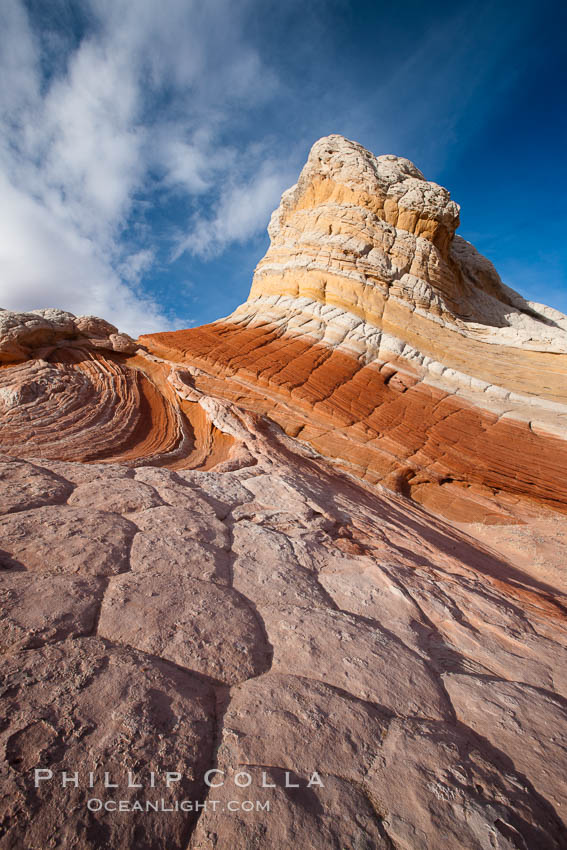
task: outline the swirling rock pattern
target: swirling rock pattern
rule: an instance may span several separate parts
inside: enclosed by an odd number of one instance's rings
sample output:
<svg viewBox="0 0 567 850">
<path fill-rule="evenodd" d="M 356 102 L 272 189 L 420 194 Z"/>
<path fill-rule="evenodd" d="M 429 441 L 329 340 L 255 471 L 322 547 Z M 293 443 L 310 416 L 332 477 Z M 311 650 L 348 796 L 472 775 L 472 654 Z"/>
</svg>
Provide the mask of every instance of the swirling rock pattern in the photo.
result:
<svg viewBox="0 0 567 850">
<path fill-rule="evenodd" d="M 254 461 L 223 472 L 5 459 L 29 484 L 2 522 L 0 665 L 4 766 L 0 812 L 3 847 L 168 848 L 288 847 L 292 836 L 300 847 L 346 847 L 563 848 L 566 838 L 567 705 L 565 583 L 548 584 L 537 567 L 514 565 L 403 497 L 362 485 L 268 423 L 226 404 L 224 418 L 247 429 L 247 449 Z M 110 812 L 87 812 L 87 801 L 126 801 L 119 819 Z M 140 814 L 129 807 L 163 798 L 172 812 Z M 175 811 L 174 802 L 183 799 L 207 804 L 194 811 Z M 33 788 L 34 769 L 51 770 L 54 777 Z M 0 478 L 0 495 L 11 493 L 11 480 Z M 209 789 L 203 778 L 213 768 L 213 781 L 225 784 Z M 39 504 L 36 493 L 45 487 L 47 504 Z M 169 789 L 167 771 L 181 775 Z M 105 771 L 119 788 L 105 788 Z M 61 773 L 78 778 L 62 787 Z M 260 801 L 262 808 L 250 812 L 248 801 Z"/>
<path fill-rule="evenodd" d="M 336 135 L 316 142 L 296 185 L 285 193 L 269 224 L 270 248 L 257 267 L 249 299 L 229 317 L 205 327 L 142 337 L 141 341 L 158 357 L 192 364 L 191 386 L 205 393 L 223 396 L 273 419 L 291 436 L 298 437 L 357 477 L 396 489 L 454 520 L 504 523 L 518 513 L 518 501 L 537 501 L 567 511 L 567 317 L 547 307 L 527 302 L 501 282 L 492 264 L 455 234 L 460 212 L 445 189 L 427 180 L 408 160 L 392 156 L 375 157 L 359 145 Z"/>
<path fill-rule="evenodd" d="M 382 848 L 386 850 L 562 850 L 567 844 L 567 603 L 565 318 L 504 288 L 491 264 L 455 235 L 459 211 L 446 190 L 429 182 L 407 159 L 374 156 L 356 144 L 334 135 L 315 144 L 304 171 L 272 217 L 270 250 L 258 267 L 249 300 L 230 317 L 203 328 L 143 337 L 136 343 L 102 320 L 50 310 L 0 315 L 0 736 L 3 765 L 0 799 L 0 849 L 229 850 L 236 848 Z"/>
<path fill-rule="evenodd" d="M 144 374 L 106 356 L 86 348 L 59 348 L 47 360 L 33 359 L 0 371 L 1 450 L 21 456 L 39 456 L 56 459 L 90 461 L 102 459 L 125 460 L 132 458 L 157 456 L 174 451 L 184 437 L 176 406 L 160 393 Z"/>
</svg>

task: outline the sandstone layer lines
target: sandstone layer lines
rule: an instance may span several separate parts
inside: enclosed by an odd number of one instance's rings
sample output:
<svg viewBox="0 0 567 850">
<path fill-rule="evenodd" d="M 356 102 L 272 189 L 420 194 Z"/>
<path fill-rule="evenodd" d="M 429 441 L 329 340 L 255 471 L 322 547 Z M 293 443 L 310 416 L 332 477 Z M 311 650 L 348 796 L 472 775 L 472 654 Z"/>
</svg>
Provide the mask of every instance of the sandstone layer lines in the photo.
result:
<svg viewBox="0 0 567 850">
<path fill-rule="evenodd" d="M 5 771 L 0 796 L 0 850 L 71 848 L 78 850 L 186 850 L 374 848 L 403 850 L 563 850 L 567 845 L 567 439 L 567 316 L 522 298 L 502 283 L 491 263 L 456 235 L 460 211 L 448 193 L 402 157 L 373 155 L 354 142 L 334 135 L 316 142 L 296 185 L 286 192 L 270 223 L 271 246 L 256 271 L 249 300 L 230 316 L 205 327 L 130 339 L 102 320 L 48 309 L 20 315 L 0 310 L 0 740 Z M 119 812 L 115 818 L 86 811 L 87 798 L 109 798 L 105 770 L 123 781 L 115 797 L 218 802 L 216 807 L 161 813 Z M 34 768 L 48 766 L 53 772 L 82 770 L 81 786 L 29 782 Z M 177 770 L 182 777 L 174 789 L 127 786 L 128 770 L 140 778 Z M 270 810 L 226 811 L 229 801 L 269 800 Z M 210 768 L 224 772 L 225 785 L 209 789 L 203 778 Z M 251 777 L 251 788 L 235 781 L 243 770 Z M 97 773 L 94 789 L 85 784 L 87 770 Z"/>
<path fill-rule="evenodd" d="M 566 834 L 557 815 L 566 799 L 561 785 L 543 774 L 536 755 L 526 754 L 523 735 L 542 736 L 531 719 L 552 705 L 558 734 L 567 698 L 564 678 L 567 622 L 563 607 L 532 575 L 516 571 L 409 502 L 392 495 L 374 495 L 335 472 L 276 429 L 240 412 L 235 419 L 248 428 L 247 446 L 256 463 L 222 473 L 19 460 L 29 480 L 52 481 L 56 505 L 28 507 L 22 495 L 3 533 L 6 621 L 12 623 L 12 643 L 4 645 L 6 683 L 27 702 L 8 697 L 5 733 L 9 779 L 19 790 L 10 803 L 14 821 L 23 823 L 32 843 L 60 799 L 45 792 L 34 803 L 29 799 L 22 769 L 38 750 L 56 768 L 65 758 L 60 736 L 84 762 L 86 746 L 108 761 L 108 743 L 126 723 L 138 725 L 145 684 L 125 671 L 134 662 L 169 700 L 173 680 L 180 700 L 167 722 L 167 747 L 154 764 L 180 764 L 190 756 L 178 748 L 188 739 L 179 723 L 193 723 L 191 764 L 217 765 L 231 778 L 236 770 L 268 771 L 271 779 L 320 768 L 324 789 L 312 788 L 313 814 L 285 803 L 281 788 L 273 791 L 273 813 L 255 818 L 254 828 L 284 850 L 286 829 L 294 828 L 303 842 L 322 841 L 329 829 L 344 842 L 374 835 L 377 846 L 404 846 L 413 834 L 413 846 L 426 848 L 450 835 L 464 847 L 513 847 L 512 834 L 529 838 L 534 846 L 560 848 Z M 207 812 L 201 814 L 150 825 L 172 847 L 208 848 L 212 831 L 226 849 L 250 829 L 240 817 Z M 74 561 L 65 525 L 41 522 L 42 512 L 87 510 L 93 521 L 83 526 L 81 547 L 101 542 L 102 520 L 127 529 L 126 559 L 116 551 L 110 570 L 105 561 Z M 487 735 L 460 696 L 455 708 L 452 682 L 472 683 L 484 700 L 483 682 L 516 688 L 515 726 Z M 100 834 L 73 820 L 61 828 L 61 841 L 75 827 L 84 846 L 100 846 Z M 137 744 L 140 763 L 162 720 L 151 709 L 143 715 L 147 736 Z M 156 530 L 180 557 L 171 569 L 151 541 Z M 65 697 L 57 716 L 49 709 L 64 681 L 70 695 L 80 686 L 85 698 Z M 131 760 L 128 737 L 110 760 L 122 773 Z M 317 811 L 333 803 L 334 826 L 318 819 L 321 839 L 312 832 Z M 25 666 L 42 685 L 37 692 L 16 674 L 25 648 Z M 277 552 L 281 584 L 265 570 L 268 551 Z M 37 514 L 33 541 L 17 524 Z M 120 698 L 120 714 L 101 712 L 101 702 Z M 45 592 L 32 584 L 40 551 Z M 266 725 L 267 705 L 283 719 L 272 731 Z M 225 621 L 230 611 L 232 638 L 214 622 L 215 613 Z M 115 833 L 114 847 L 127 847 L 131 832 Z M 19 831 L 7 831 L 3 846 L 17 846 Z M 22 604 L 30 605 L 28 636 L 21 621 Z M 114 500 L 105 512 L 97 510 L 111 487 Z M 140 689 L 135 704 L 127 694 L 133 680 Z M 215 733 L 201 725 L 215 715 L 218 723 Z M 70 744 L 84 726 L 87 744 Z M 187 786 L 196 799 L 207 789 Z M 47 672 L 63 654 L 58 673 Z M 119 678 L 104 679 L 107 665 Z M 412 787 L 411 803 L 399 789 Z M 213 761 L 210 746 L 214 739 L 219 748 Z M 24 809 L 35 812 L 33 829 Z M 230 786 L 231 800 L 241 792 Z"/>
<path fill-rule="evenodd" d="M 565 511 L 567 504 L 563 470 L 567 470 L 567 443 L 558 436 L 529 423 L 473 405 L 467 399 L 420 379 L 419 372 L 400 359 L 366 364 L 339 349 L 287 332 L 287 327 L 225 324 L 218 323 L 197 330 L 152 336 L 152 349 L 164 357 L 186 358 L 199 367 L 199 373 L 190 377 L 191 386 L 204 393 L 222 396 L 274 419 L 289 435 L 297 437 L 360 478 L 381 483 L 410 495 L 453 519 L 509 521 L 516 513 L 518 498 L 524 495 Z"/>
<path fill-rule="evenodd" d="M 534 500 L 564 512 L 567 507 L 567 317 L 549 308 L 529 302 L 503 284 L 491 263 L 455 233 L 459 220 L 458 208 L 444 188 L 427 181 L 411 162 L 394 156 L 375 157 L 356 143 L 332 135 L 315 143 L 297 184 L 285 193 L 269 224 L 270 248 L 258 265 L 248 301 L 227 318 L 202 328 L 140 337 L 150 356 L 177 364 L 172 384 L 181 398 L 198 403 L 199 394 L 226 399 L 271 418 L 287 432 L 358 477 L 403 492 L 453 520 L 505 522 L 533 514 Z"/>
</svg>

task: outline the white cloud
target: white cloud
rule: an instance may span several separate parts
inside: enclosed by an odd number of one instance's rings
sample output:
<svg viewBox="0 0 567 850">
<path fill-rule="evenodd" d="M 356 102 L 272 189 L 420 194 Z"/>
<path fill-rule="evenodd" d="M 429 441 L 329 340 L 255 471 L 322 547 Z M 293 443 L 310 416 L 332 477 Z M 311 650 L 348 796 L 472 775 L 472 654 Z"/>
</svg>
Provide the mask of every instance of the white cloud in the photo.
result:
<svg viewBox="0 0 567 850">
<path fill-rule="evenodd" d="M 138 283 L 146 271 L 150 270 L 154 263 L 155 255 L 153 251 L 149 249 L 142 249 L 126 257 L 118 268 L 121 278 L 131 283 Z"/>
<path fill-rule="evenodd" d="M 5 0 L 0 38 L 0 180 L 0 303 L 4 308 L 22 310 L 55 305 L 76 313 L 99 313 L 131 333 L 171 327 L 170 318 L 141 293 L 139 282 L 151 272 L 157 246 L 125 238 L 125 228 L 148 186 L 150 171 L 157 173 L 158 186 L 165 192 L 180 192 L 190 201 L 212 192 L 209 204 L 218 196 L 215 185 L 230 182 L 231 189 L 223 192 L 211 222 L 197 216 L 195 240 L 212 239 L 211 254 L 232 239 L 242 239 L 267 223 L 268 204 L 275 202 L 277 177 L 269 174 L 239 184 L 232 173 L 239 156 L 233 146 L 217 141 L 231 109 L 272 96 L 278 84 L 245 38 L 243 23 L 248 2 L 234 4 L 227 0 L 163 0 L 158 4 L 125 0 L 91 0 L 82 6 L 90 25 L 81 41 L 58 37 L 58 50 L 68 52 L 45 74 L 47 33 L 35 31 L 21 0 Z"/>
<path fill-rule="evenodd" d="M 284 170 L 272 170 L 269 163 L 264 165 L 258 173 L 240 181 L 231 183 L 222 189 L 213 217 L 209 218 L 198 215 L 193 220 L 190 233 L 181 239 L 173 256 L 178 257 L 186 251 L 204 258 L 209 258 L 218 254 L 231 242 L 244 242 L 265 227 L 271 213 L 278 203 L 282 192 L 291 181 L 290 175 Z"/>
<path fill-rule="evenodd" d="M 149 331 L 162 329 L 170 324 L 153 300 L 139 296 L 131 285 L 124 283 L 97 249 L 96 244 L 51 214 L 45 205 L 13 187 L 0 174 L 0 230 L 2 245 L 0 252 L 0 307 L 24 311 L 49 306 L 59 307 L 77 314 L 92 314 L 105 317 L 125 331 L 137 335 L 142 328 Z M 136 278 L 136 272 L 148 258 L 135 256 L 124 259 L 131 272 L 122 276 L 131 284 Z"/>
<path fill-rule="evenodd" d="M 237 151 L 232 147 L 218 144 L 213 130 L 203 125 L 188 136 L 183 127 L 165 124 L 155 134 L 156 148 L 154 154 L 156 165 L 164 170 L 164 183 L 173 188 L 183 190 L 192 195 L 201 195 L 211 190 L 219 176 L 225 174 L 234 167 L 237 159 Z"/>
<path fill-rule="evenodd" d="M 16 310 L 55 305 L 77 312 L 101 313 L 131 332 L 170 327 L 180 321 L 143 296 L 154 271 L 163 275 L 164 257 L 179 258 L 183 253 L 208 259 L 263 230 L 282 190 L 294 181 L 309 143 L 326 132 L 346 132 L 379 152 L 420 151 L 431 169 L 450 153 L 457 130 L 464 138 L 489 114 L 514 68 L 514 43 L 528 13 L 517 12 L 511 22 L 490 3 L 468 4 L 441 20 L 434 17 L 418 39 L 380 44 L 380 70 L 370 90 L 349 50 L 341 54 L 340 78 L 335 72 L 337 50 L 324 42 L 330 14 L 328 2 L 264 4 L 252 0 L 84 0 L 26 4 L 23 0 L 3 0 L 0 36 L 0 172 L 0 305 Z M 266 21 L 281 21 L 281 46 L 263 42 Z M 175 211 L 159 231 L 152 228 L 152 210 L 170 209 Z M 293 70 L 298 65 L 312 59 L 313 78 L 296 80 Z M 283 85 L 259 55 L 262 48 L 283 70 Z M 482 108 L 470 109 L 472 95 L 483 89 Z"/>
<path fill-rule="evenodd" d="M 234 242 L 243 242 L 264 229 L 283 189 L 294 181 L 298 163 L 279 145 L 273 151 L 261 136 L 252 144 L 235 143 L 233 129 L 248 110 L 279 94 L 278 83 L 246 36 L 246 14 L 253 6 L 252 0 L 206 0 L 163 0 L 158 4 L 136 0 L 84 0 L 81 8 L 89 22 L 82 38 L 73 42 L 72 32 L 61 33 L 61 14 L 55 14 L 56 40 L 49 42 L 49 17 L 42 18 L 42 32 L 28 17 L 22 0 L 6 0 L 0 48 L 0 69 L 4 83 L 0 92 L 0 171 L 4 185 L 0 198 L 0 305 L 16 310 L 56 305 L 74 312 L 100 313 L 130 332 L 170 327 L 177 322 L 143 295 L 143 282 L 151 277 L 163 234 L 152 233 L 141 212 L 143 204 L 168 202 L 172 196 L 181 197 L 185 217 L 171 232 L 172 260 L 186 253 L 210 260 Z M 55 11 L 64 7 L 54 0 Z"/>
</svg>

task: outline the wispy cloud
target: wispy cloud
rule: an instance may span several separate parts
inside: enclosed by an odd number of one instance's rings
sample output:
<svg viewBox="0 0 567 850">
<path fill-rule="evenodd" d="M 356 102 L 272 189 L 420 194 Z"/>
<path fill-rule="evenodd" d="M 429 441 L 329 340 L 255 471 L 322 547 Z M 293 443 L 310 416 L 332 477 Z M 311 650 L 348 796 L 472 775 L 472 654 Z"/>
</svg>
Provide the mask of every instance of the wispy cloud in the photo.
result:
<svg viewBox="0 0 567 850">
<path fill-rule="evenodd" d="M 233 206 L 249 185 L 234 182 L 235 149 L 218 141 L 229 108 L 249 99 L 257 103 L 270 96 L 278 83 L 246 40 L 242 24 L 247 2 L 164 0 L 158 6 L 126 0 L 94 0 L 84 6 L 86 32 L 61 38 L 62 5 L 54 1 L 52 21 L 43 19 L 41 33 L 20 0 L 5 0 L 0 48 L 3 85 L 0 95 L 0 239 L 0 303 L 9 309 L 28 309 L 54 304 L 76 312 L 95 312 L 112 317 L 123 329 L 135 332 L 170 326 L 175 317 L 168 316 L 136 287 L 141 276 L 149 271 L 155 258 L 154 246 L 136 244 L 126 229 L 137 203 L 151 187 L 151 171 L 163 188 L 197 197 L 231 174 L 231 198 L 224 192 L 220 201 L 229 218 L 224 226 L 217 221 L 215 243 L 249 234 L 265 213 L 247 211 L 248 225 L 236 220 Z M 197 218 L 191 246 L 205 254 L 198 237 L 213 238 Z M 66 57 L 55 64 L 50 53 L 49 27 Z M 261 201 L 271 182 L 267 175 L 254 189 L 254 199 Z"/>
<path fill-rule="evenodd" d="M 310 145 L 321 135 L 340 131 L 380 153 L 394 152 L 412 157 L 430 178 L 440 172 L 487 122 L 517 76 L 516 51 L 539 8 L 532 0 L 510 12 L 506 4 L 465 2 L 451 10 L 415 4 L 411 14 L 393 5 L 351 4 L 344 0 L 288 0 L 284 3 L 255 0 L 52 0 L 48 3 L 3 0 L 0 49 L 0 306 L 16 310 L 50 306 L 107 316 L 132 334 L 191 323 L 193 306 L 201 319 L 212 319 L 216 309 L 203 306 L 213 291 L 202 282 L 230 252 L 264 230 L 282 190 L 294 182 Z M 249 281 L 248 266 L 230 291 L 244 299 Z M 187 279 L 198 279 L 191 296 L 183 298 Z M 497 235 L 502 231 L 490 220 L 487 225 Z"/>
<path fill-rule="evenodd" d="M 270 214 L 277 205 L 282 192 L 292 180 L 292 172 L 283 168 L 277 169 L 269 160 L 263 162 L 258 170 L 246 176 L 230 180 L 222 187 L 214 207 L 213 215 L 208 218 L 199 213 L 192 219 L 190 233 L 180 239 L 173 255 L 174 260 L 186 251 L 206 259 L 216 256 L 224 250 L 228 244 L 236 242 L 241 243 L 245 242 L 266 226 Z"/>
</svg>

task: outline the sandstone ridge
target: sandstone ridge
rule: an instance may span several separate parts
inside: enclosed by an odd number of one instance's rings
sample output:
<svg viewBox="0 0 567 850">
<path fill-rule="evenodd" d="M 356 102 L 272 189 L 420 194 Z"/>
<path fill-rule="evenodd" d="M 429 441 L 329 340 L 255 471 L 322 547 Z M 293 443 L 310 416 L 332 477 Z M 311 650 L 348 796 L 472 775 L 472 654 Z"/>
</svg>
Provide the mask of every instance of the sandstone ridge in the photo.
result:
<svg viewBox="0 0 567 850">
<path fill-rule="evenodd" d="M 94 316 L 82 316 L 77 318 L 71 313 L 53 308 L 36 310 L 26 313 L 18 313 L 6 310 L 0 310 L 0 362 L 12 363 L 21 360 L 27 360 L 32 354 L 36 358 L 52 352 L 59 341 L 65 340 L 67 344 L 86 344 L 93 348 L 105 349 L 116 352 L 133 353 L 138 346 L 128 335 L 118 332 L 117 328 L 106 321 Z"/>
<path fill-rule="evenodd" d="M 455 233 L 459 223 L 459 208 L 445 188 L 427 180 L 408 159 L 388 155 L 376 157 L 363 147 L 340 136 L 329 136 L 318 141 L 313 147 L 297 184 L 284 193 L 279 208 L 274 212 L 268 230 L 271 240 L 269 251 L 257 267 L 250 297 L 285 293 L 286 284 L 291 287 L 290 294 L 309 295 L 328 304 L 347 306 L 370 320 L 388 321 L 383 312 L 389 299 L 430 319 L 435 317 L 465 333 L 497 342 L 565 352 L 567 339 L 567 319 L 553 309 L 527 301 L 502 283 L 492 264 Z M 496 336 L 489 331 L 496 326 L 502 331 Z"/>
<path fill-rule="evenodd" d="M 338 135 L 317 141 L 296 185 L 286 192 L 270 223 L 271 246 L 256 270 L 249 299 L 230 316 L 204 327 L 131 339 L 103 320 L 52 309 L 20 314 L 0 310 L 0 726 L 3 766 L 0 800 L 0 850 L 132 850 L 265 850 L 352 848 L 363 850 L 560 850 L 567 846 L 567 564 L 566 316 L 526 301 L 502 284 L 491 264 L 455 234 L 460 212 L 446 190 L 427 180 L 408 159 L 374 155 Z M 88 811 L 90 798 L 125 801 L 124 811 Z M 54 778 L 34 787 L 34 769 L 51 769 Z M 131 807 L 163 800 L 168 813 Z M 224 783 L 210 789 L 204 779 L 211 769 Z M 78 782 L 61 783 L 61 771 L 77 771 Z M 164 783 L 167 771 L 180 775 L 171 789 Z"/>
<path fill-rule="evenodd" d="M 257 267 L 248 301 L 227 318 L 201 328 L 140 338 L 151 353 L 167 360 L 194 365 L 201 371 L 191 384 L 205 392 L 222 395 L 270 417 L 283 428 L 358 477 L 396 489 L 455 518 L 486 518 L 485 501 L 539 499 L 562 511 L 567 507 L 567 454 L 567 318 L 551 308 L 528 302 L 501 282 L 492 264 L 455 233 L 460 213 L 446 189 L 427 181 L 409 160 L 389 155 L 376 157 L 356 143 L 332 135 L 315 143 L 297 184 L 286 192 L 268 227 L 272 243 Z M 509 506 L 501 505 L 494 515 L 508 516 Z"/>
</svg>

